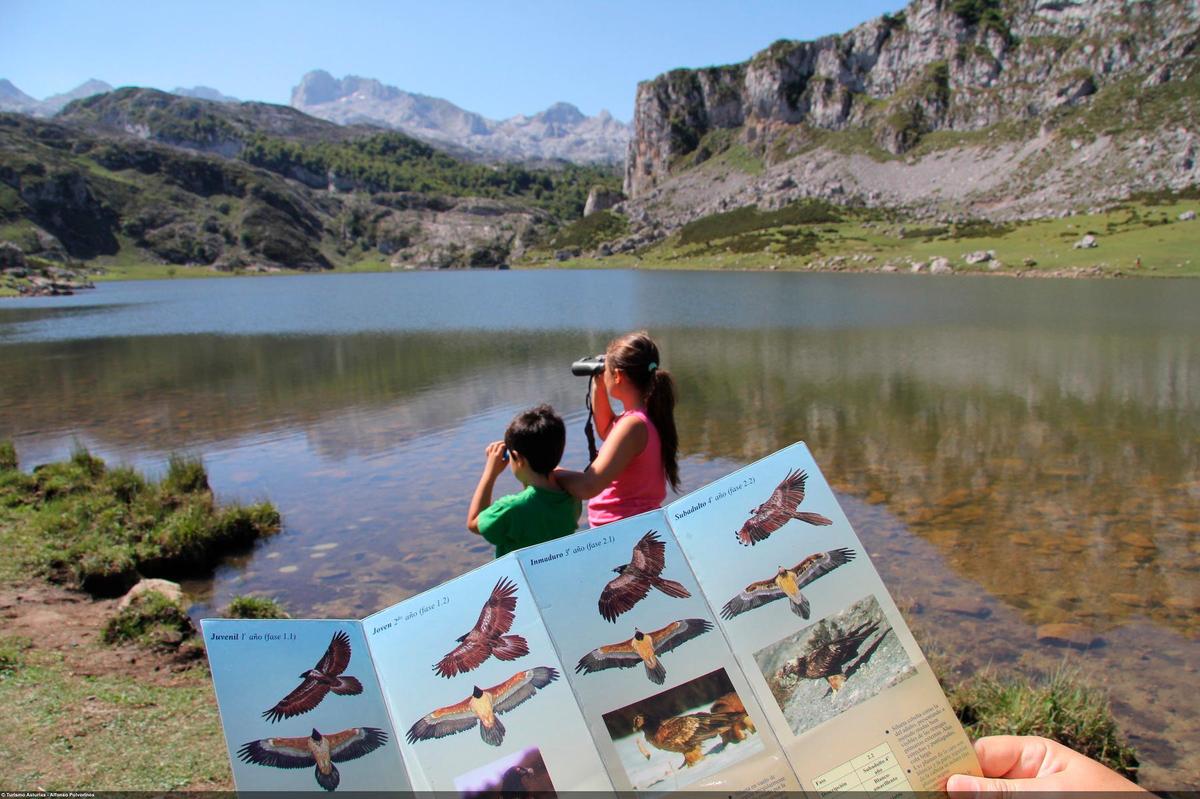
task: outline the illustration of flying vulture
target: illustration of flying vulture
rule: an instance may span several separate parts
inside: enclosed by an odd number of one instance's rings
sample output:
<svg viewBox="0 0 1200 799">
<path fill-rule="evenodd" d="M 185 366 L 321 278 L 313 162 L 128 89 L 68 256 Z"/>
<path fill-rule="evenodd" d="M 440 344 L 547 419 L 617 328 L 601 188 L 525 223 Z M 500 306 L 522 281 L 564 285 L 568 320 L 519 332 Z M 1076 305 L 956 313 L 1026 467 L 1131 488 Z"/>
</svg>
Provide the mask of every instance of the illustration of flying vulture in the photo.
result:
<svg viewBox="0 0 1200 799">
<path fill-rule="evenodd" d="M 804 499 L 807 476 L 806 472 L 797 470 L 788 473 L 774 490 L 767 501 L 750 511 L 751 515 L 736 535 L 740 544 L 752 546 L 764 540 L 790 520 L 795 519 L 817 526 L 827 526 L 833 524 L 831 520 L 817 513 L 799 512 L 798 507 Z"/>
<path fill-rule="evenodd" d="M 314 774 L 317 781 L 326 791 L 332 791 L 338 787 L 340 780 L 339 770 L 333 764 L 355 759 L 373 751 L 386 743 L 388 739 L 387 733 L 379 728 L 369 727 L 355 727 L 324 736 L 315 727 L 309 737 L 282 737 L 261 739 L 244 743 L 237 753 L 241 761 L 279 768 L 303 768 L 315 765 Z"/>
<path fill-rule="evenodd" d="M 789 675 L 809 679 L 826 679 L 831 687 L 832 694 L 836 695 L 846 681 L 845 671 L 848 664 L 855 660 L 864 641 L 878 630 L 880 622 L 876 620 L 862 625 L 824 644 L 815 647 L 808 653 L 784 664 L 776 673 L 776 680 Z M 890 628 L 886 628 L 883 634 L 887 633 Z M 883 638 L 882 634 L 876 643 Z"/>
<path fill-rule="evenodd" d="M 309 712 L 317 706 L 330 691 L 339 695 L 359 695 L 363 689 L 359 680 L 351 676 L 341 676 L 351 660 L 350 638 L 345 631 L 339 631 L 334 634 L 325 653 L 313 668 L 299 675 L 303 682 L 271 708 L 261 715 L 272 722 Z"/>
<path fill-rule="evenodd" d="M 726 743 L 736 743 L 742 741 L 751 733 L 756 732 L 756 727 L 746 710 L 743 702 L 736 692 L 730 692 L 718 698 L 710 708 L 712 714 L 732 714 L 738 716 L 738 720 L 733 723 L 729 729 L 720 734 L 721 739 Z"/>
<path fill-rule="evenodd" d="M 704 757 L 701 747 L 704 741 L 713 738 L 730 729 L 740 718 L 740 714 L 698 712 L 687 715 L 673 717 L 659 721 L 641 713 L 634 716 L 633 728 L 643 732 L 648 743 L 661 750 L 684 754 L 684 761 L 681 767 L 692 767 Z"/>
<path fill-rule="evenodd" d="M 666 671 L 658 656 L 712 629 L 712 624 L 703 619 L 691 618 L 675 621 L 658 630 L 648 633 L 637 630 L 632 638 L 622 642 L 603 646 L 593 650 L 580 659 L 575 669 L 576 673 L 591 673 L 612 668 L 630 668 L 640 663 L 645 666 L 646 674 L 651 681 L 660 685 L 665 681 Z"/>
<path fill-rule="evenodd" d="M 670 597 L 687 598 L 692 595 L 682 584 L 659 576 L 665 567 L 665 546 L 654 531 L 649 531 L 634 546 L 630 563 L 619 566 L 613 569 L 619 576 L 609 581 L 603 590 L 598 603 L 600 615 L 608 621 L 615 623 L 618 616 L 628 611 L 647 596 L 652 586 Z"/>
<path fill-rule="evenodd" d="M 456 639 L 460 644 L 444 656 L 433 668 L 436 673 L 447 678 L 473 670 L 482 664 L 491 655 L 502 661 L 511 661 L 530 653 L 526 639 L 518 635 L 506 635 L 514 622 L 517 586 L 506 578 L 501 578 L 496 584 L 481 610 L 475 625 L 470 631 Z"/>
<path fill-rule="evenodd" d="M 407 733 L 408 743 L 435 738 L 440 738 L 470 729 L 479 723 L 482 740 L 490 745 L 499 746 L 504 739 L 505 727 L 495 715 L 511 710 L 531 698 L 536 692 L 558 678 L 559 674 L 555 668 L 540 666 L 517 673 L 503 683 L 484 689 L 475 686 L 470 696 L 456 704 L 436 709 L 413 724 Z"/>
<path fill-rule="evenodd" d="M 851 549 L 840 548 L 834 550 L 812 554 L 790 569 L 780 566 L 773 578 L 752 583 L 724 605 L 721 611 L 722 618 L 731 619 L 740 614 L 784 597 L 788 598 L 791 611 L 805 620 L 810 617 L 810 605 L 808 599 L 801 593 L 800 589 L 854 558 L 856 553 Z"/>
</svg>

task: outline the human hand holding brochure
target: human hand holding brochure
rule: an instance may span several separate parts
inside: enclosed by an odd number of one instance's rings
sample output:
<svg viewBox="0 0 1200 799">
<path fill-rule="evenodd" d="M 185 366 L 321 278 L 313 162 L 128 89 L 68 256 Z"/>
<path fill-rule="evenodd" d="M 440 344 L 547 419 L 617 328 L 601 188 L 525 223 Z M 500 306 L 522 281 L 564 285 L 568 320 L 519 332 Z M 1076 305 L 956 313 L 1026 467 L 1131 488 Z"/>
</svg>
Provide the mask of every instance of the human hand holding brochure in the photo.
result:
<svg viewBox="0 0 1200 799">
<path fill-rule="evenodd" d="M 806 447 L 798 443 L 652 512 L 515 552 L 362 620 L 203 620 L 202 626 L 238 790 L 388 790 L 455 791 L 464 796 L 493 791 L 807 791 L 818 795 L 843 790 L 902 792 L 940 790 L 950 773 L 980 773 L 973 751 L 922 654 Z"/>
</svg>

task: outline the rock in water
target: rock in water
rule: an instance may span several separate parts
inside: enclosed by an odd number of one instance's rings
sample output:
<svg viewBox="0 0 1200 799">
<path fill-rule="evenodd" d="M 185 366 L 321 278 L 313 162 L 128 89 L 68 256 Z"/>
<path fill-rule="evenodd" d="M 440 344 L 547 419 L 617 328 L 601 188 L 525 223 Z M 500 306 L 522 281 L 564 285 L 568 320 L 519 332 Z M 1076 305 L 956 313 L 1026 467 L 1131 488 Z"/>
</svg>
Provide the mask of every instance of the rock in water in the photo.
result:
<svg viewBox="0 0 1200 799">
<path fill-rule="evenodd" d="M 1039 642 L 1081 649 L 1087 649 L 1104 645 L 1104 640 L 1094 634 L 1084 626 L 1072 623 L 1050 623 L 1041 625 L 1037 628 L 1036 637 Z"/>
</svg>

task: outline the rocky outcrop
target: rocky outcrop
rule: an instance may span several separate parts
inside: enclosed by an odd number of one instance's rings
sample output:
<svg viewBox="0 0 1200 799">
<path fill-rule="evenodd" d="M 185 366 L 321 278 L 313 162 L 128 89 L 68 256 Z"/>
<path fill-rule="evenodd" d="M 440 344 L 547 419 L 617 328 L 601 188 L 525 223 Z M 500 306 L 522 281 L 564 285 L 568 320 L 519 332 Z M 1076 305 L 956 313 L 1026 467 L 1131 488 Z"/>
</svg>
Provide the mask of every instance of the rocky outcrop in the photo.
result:
<svg viewBox="0 0 1200 799">
<path fill-rule="evenodd" d="M 530 116 L 520 115 L 497 121 L 463 109 L 443 99 L 407 92 L 374 79 L 352 76 L 337 79 L 322 69 L 306 74 L 292 92 L 291 106 L 308 114 L 341 124 L 362 123 L 392 128 L 433 143 L 457 147 L 490 158 L 508 160 L 561 159 L 578 163 L 619 163 L 624 156 L 630 137 L 630 126 L 615 120 L 606 110 L 590 118 L 568 103 L 557 103 L 544 111 Z"/>
<path fill-rule="evenodd" d="M 634 198 L 645 197 L 693 154 L 702 155 L 705 138 L 715 131 L 735 128 L 741 141 L 772 161 L 784 160 L 795 153 L 797 133 L 808 137 L 808 151 L 818 132 L 863 131 L 874 146 L 891 155 L 907 152 L 930 133 L 939 131 L 972 132 L 1025 121 L 1053 128 L 1064 110 L 1086 105 L 1108 89 L 1135 95 L 1139 87 L 1196 81 L 1195 48 L 1200 38 L 1200 10 L 1194 0 L 1012 0 L 914 0 L 902 13 L 873 20 L 843 34 L 806 42 L 779 41 L 743 64 L 697 70 L 678 70 L 639 84 L 634 113 L 635 132 L 626 163 L 625 192 Z M 831 196 L 837 194 L 803 181 L 812 194 Z"/>
<path fill-rule="evenodd" d="M 584 217 L 612 208 L 625 199 L 623 194 L 598 185 L 589 190 L 583 213 Z"/>
</svg>

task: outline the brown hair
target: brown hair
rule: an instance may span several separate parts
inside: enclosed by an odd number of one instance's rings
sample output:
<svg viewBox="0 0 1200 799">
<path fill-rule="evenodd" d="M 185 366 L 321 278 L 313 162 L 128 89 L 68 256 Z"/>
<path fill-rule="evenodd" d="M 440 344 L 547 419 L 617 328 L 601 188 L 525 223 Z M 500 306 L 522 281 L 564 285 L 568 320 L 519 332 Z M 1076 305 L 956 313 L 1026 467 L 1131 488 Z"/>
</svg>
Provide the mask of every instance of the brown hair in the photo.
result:
<svg viewBox="0 0 1200 799">
<path fill-rule="evenodd" d="M 660 439 L 662 460 L 667 478 L 674 490 L 679 489 L 679 479 L 677 458 L 678 440 L 674 419 L 675 393 L 674 382 L 669 372 L 662 368 L 658 347 L 644 330 L 627 334 L 611 342 L 606 349 L 606 363 L 623 372 L 639 390 L 644 398 L 647 414 L 657 430 Z"/>
<path fill-rule="evenodd" d="M 504 437 L 505 446 L 511 451 L 518 453 L 528 461 L 531 469 L 541 475 L 549 475 L 560 462 L 565 446 L 565 425 L 550 405 L 543 404 L 517 414 L 506 429 Z"/>
</svg>

